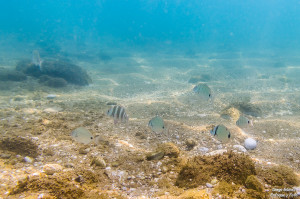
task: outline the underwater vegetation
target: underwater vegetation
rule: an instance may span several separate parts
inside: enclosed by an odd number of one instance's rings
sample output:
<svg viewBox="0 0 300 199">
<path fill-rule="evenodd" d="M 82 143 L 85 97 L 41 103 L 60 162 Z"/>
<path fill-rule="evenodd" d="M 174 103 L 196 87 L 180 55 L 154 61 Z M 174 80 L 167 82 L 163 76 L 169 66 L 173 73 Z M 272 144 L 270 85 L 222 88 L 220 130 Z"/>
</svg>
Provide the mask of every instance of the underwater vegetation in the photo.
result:
<svg viewBox="0 0 300 199">
<path fill-rule="evenodd" d="M 34 157 L 34 158 L 38 156 L 39 155 L 38 146 L 28 138 L 19 137 L 15 136 L 16 137 L 1 137 L 0 140 L 0 149 L 3 150 L 9 151 L 14 153 L 19 154 L 26 156 Z"/>
<path fill-rule="evenodd" d="M 243 154 L 239 154 L 232 152 L 227 152 L 222 155 L 208 156 L 197 156 L 192 159 L 184 166 L 180 172 L 176 181 L 176 185 L 180 187 L 192 188 L 196 187 L 200 185 L 204 185 L 206 182 L 211 181 L 213 177 L 217 177 L 219 180 L 223 180 L 227 182 L 233 182 L 237 184 L 244 184 L 246 180 L 249 175 L 256 175 L 255 167 L 253 162 L 249 156 Z"/>
</svg>

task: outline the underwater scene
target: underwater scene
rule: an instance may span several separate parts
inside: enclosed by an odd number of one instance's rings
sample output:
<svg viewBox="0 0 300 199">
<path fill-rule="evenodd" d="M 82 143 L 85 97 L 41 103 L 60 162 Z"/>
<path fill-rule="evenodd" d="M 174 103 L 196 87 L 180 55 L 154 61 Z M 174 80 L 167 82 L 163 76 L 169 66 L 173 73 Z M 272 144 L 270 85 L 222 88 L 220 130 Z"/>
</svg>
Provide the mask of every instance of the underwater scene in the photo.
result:
<svg viewBox="0 0 300 199">
<path fill-rule="evenodd" d="M 0 198 L 79 199 L 144 199 L 148 198 L 171 199 L 204 199 L 241 198 L 245 199 L 286 198 L 300 198 L 300 0 L 267 0 L 263 1 L 239 0 L 111 0 L 63 0 L 0 1 Z"/>
</svg>

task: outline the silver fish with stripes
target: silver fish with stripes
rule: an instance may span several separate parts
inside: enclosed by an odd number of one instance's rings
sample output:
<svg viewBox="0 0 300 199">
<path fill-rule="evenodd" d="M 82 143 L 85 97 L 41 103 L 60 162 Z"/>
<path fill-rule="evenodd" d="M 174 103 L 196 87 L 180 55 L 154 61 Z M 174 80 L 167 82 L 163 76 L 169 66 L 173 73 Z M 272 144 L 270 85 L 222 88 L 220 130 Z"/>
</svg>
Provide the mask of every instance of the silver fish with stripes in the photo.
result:
<svg viewBox="0 0 300 199">
<path fill-rule="evenodd" d="M 203 99 L 208 100 L 212 100 L 212 92 L 210 88 L 209 88 L 207 84 L 203 83 L 201 83 L 197 85 L 193 88 L 193 91 L 203 98 Z"/>
<path fill-rule="evenodd" d="M 230 132 L 227 128 L 227 127 L 221 124 L 216 126 L 215 126 L 213 130 L 210 131 L 212 135 L 218 139 L 219 141 L 224 142 L 228 141 L 229 140 L 231 136 Z"/>
<path fill-rule="evenodd" d="M 112 106 L 107 112 L 107 115 L 113 118 L 114 118 L 114 122 L 115 124 L 119 122 L 117 121 L 120 121 L 124 123 L 128 122 L 129 118 L 125 111 L 125 108 L 119 105 L 114 105 L 116 106 Z"/>
</svg>

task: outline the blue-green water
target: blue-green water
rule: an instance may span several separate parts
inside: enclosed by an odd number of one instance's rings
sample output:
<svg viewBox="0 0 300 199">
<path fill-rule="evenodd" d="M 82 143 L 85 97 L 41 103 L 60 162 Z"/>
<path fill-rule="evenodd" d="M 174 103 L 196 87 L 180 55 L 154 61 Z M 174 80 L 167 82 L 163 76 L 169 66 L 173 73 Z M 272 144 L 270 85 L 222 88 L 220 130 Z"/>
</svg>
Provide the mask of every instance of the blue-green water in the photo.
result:
<svg viewBox="0 0 300 199">
<path fill-rule="evenodd" d="M 29 180 L 44 175 L 45 165 L 54 163 L 62 166 L 65 188 L 76 187 L 84 192 L 100 194 L 113 189 L 126 198 L 154 197 L 157 192 L 163 195 L 181 195 L 185 190 L 173 191 L 178 189 L 175 183 L 182 162 L 197 155 L 216 153 L 225 150 L 244 151 L 260 165 L 268 166 L 282 163 L 300 173 L 300 88 L 300 0 L 269 0 L 265 1 L 211 0 L 188 1 L 174 0 L 104 0 L 84 1 L 32 0 L 22 1 L 0 1 L 0 172 L 0 197 L 11 198 L 33 195 L 38 197 L 45 193 L 59 197 L 71 198 L 46 186 L 33 189 L 34 185 L 13 195 L 9 195 L 10 191 L 24 175 L 30 174 Z M 155 151 L 157 146 L 166 142 L 172 142 L 180 152 L 179 158 L 175 160 L 161 156 L 161 160 L 145 161 L 146 153 Z M 210 130 L 222 123 L 230 133 L 230 138 L 224 143 L 211 135 Z M 253 151 L 243 148 L 246 137 L 257 140 L 257 146 Z M 240 116 L 245 116 L 253 125 L 237 126 L 236 122 Z M 71 135 L 74 130 L 83 127 L 88 131 L 74 140 Z M 122 106 L 110 116 L 105 115 L 112 105 Z M 157 116 L 163 120 L 156 126 L 149 121 Z M 126 122 L 117 121 L 126 113 Z M 162 187 L 166 179 L 170 188 Z M 197 188 L 204 191 L 205 183 Z M 257 177 L 269 187 L 262 177 Z M 200 89 L 194 89 L 201 82 Z M 85 173 L 82 169 L 96 174 Z"/>
</svg>

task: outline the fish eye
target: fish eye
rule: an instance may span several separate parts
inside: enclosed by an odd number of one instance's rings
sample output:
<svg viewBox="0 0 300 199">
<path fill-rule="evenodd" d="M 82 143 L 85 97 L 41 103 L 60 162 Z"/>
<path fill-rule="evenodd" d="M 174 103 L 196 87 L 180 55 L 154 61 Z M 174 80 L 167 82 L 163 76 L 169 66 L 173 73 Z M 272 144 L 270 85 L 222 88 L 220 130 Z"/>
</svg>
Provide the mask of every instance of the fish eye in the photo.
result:
<svg viewBox="0 0 300 199">
<path fill-rule="evenodd" d="M 93 139 L 93 137 L 90 138 Z"/>
<path fill-rule="evenodd" d="M 211 97 L 211 94 L 209 94 L 209 97 Z"/>
<path fill-rule="evenodd" d="M 164 125 L 162 128 L 164 129 Z"/>
<path fill-rule="evenodd" d="M 250 124 L 250 121 L 248 119 L 248 124 Z"/>
</svg>

